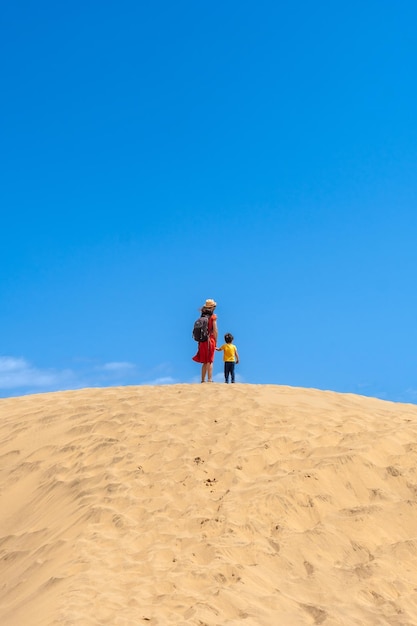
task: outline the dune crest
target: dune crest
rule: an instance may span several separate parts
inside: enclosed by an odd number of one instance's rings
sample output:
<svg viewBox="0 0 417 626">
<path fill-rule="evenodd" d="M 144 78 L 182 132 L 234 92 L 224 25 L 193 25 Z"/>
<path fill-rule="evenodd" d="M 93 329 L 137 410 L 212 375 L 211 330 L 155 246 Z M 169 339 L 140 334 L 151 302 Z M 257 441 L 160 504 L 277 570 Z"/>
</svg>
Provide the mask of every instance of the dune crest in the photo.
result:
<svg viewBox="0 0 417 626">
<path fill-rule="evenodd" d="M 411 626 L 417 624 L 417 407 L 351 395 L 270 385 L 193 385 L 123 387 L 53 393 L 0 400 L 0 622 L 2 626 L 94 625 L 133 626 L 139 625 L 254 626 L 324 624 L 328 626 L 380 625 Z"/>
</svg>

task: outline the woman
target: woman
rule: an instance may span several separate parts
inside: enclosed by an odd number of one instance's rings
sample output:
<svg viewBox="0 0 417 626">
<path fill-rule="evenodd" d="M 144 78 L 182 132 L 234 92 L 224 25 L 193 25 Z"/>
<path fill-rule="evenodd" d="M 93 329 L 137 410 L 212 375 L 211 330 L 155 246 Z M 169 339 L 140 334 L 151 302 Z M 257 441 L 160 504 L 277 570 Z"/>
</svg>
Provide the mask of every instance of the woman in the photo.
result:
<svg viewBox="0 0 417 626">
<path fill-rule="evenodd" d="M 206 376 L 208 382 L 212 382 L 213 368 L 213 364 L 217 341 L 218 332 L 217 327 L 217 317 L 214 311 L 217 304 L 213 299 L 207 299 L 201 310 L 201 316 L 208 316 L 208 326 L 209 336 L 207 341 L 203 342 L 199 342 L 197 354 L 193 358 L 194 361 L 202 363 L 201 378 L 201 383 L 205 382 Z"/>
</svg>

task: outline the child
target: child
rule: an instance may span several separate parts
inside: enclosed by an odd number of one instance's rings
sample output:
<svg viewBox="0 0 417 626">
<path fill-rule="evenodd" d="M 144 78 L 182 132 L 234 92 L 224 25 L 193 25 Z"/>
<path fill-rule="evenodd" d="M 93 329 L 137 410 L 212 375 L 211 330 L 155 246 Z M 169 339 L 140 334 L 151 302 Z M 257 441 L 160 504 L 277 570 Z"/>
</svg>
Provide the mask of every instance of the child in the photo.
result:
<svg viewBox="0 0 417 626">
<path fill-rule="evenodd" d="M 231 382 L 235 384 L 235 364 L 239 363 L 239 359 L 238 352 L 236 346 L 232 343 L 234 338 L 230 333 L 226 333 L 224 337 L 226 343 L 216 349 L 216 351 L 223 351 L 224 353 L 223 357 L 224 365 L 224 369 L 225 383 L 229 383 L 229 374 L 231 377 Z"/>
</svg>

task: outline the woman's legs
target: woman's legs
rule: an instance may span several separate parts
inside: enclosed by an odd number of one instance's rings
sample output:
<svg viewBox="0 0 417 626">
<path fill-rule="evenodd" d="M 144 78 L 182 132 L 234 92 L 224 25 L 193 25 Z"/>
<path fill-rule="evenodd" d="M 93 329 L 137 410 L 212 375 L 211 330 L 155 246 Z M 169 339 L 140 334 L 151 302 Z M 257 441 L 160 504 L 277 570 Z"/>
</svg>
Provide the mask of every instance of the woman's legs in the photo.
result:
<svg viewBox="0 0 417 626">
<path fill-rule="evenodd" d="M 213 363 L 203 363 L 202 365 L 201 378 L 201 382 L 205 382 L 205 379 L 207 375 L 208 382 L 212 382 L 213 367 Z"/>
<path fill-rule="evenodd" d="M 209 363 L 207 364 L 208 368 L 207 370 L 208 374 L 208 382 L 212 382 L 213 368 L 213 363 Z"/>
</svg>

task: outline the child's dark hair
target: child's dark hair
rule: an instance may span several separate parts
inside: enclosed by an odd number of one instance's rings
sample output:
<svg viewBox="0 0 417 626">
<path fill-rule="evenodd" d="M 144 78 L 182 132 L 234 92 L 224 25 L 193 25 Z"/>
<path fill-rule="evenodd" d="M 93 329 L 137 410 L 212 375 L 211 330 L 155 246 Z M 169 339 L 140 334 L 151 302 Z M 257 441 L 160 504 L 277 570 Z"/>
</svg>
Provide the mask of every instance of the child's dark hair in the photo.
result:
<svg viewBox="0 0 417 626">
<path fill-rule="evenodd" d="M 232 334 L 230 333 L 226 333 L 224 337 L 226 343 L 232 343 L 232 342 L 234 338 Z"/>
</svg>

